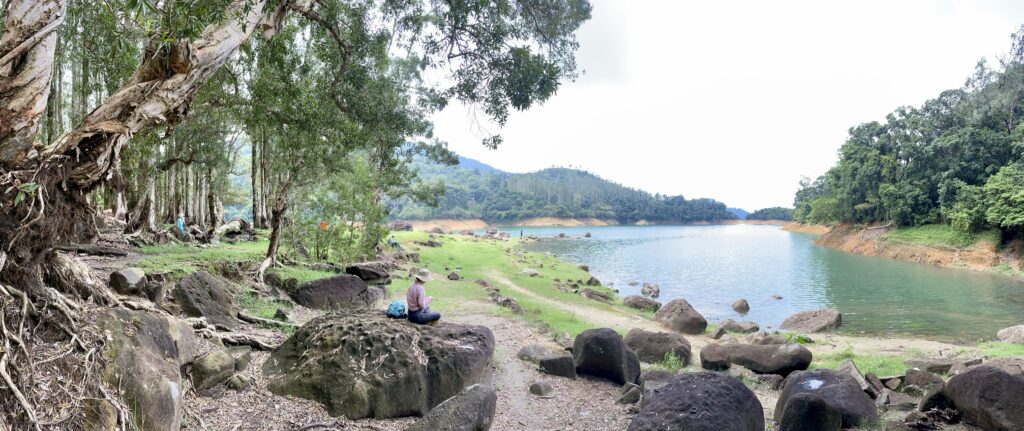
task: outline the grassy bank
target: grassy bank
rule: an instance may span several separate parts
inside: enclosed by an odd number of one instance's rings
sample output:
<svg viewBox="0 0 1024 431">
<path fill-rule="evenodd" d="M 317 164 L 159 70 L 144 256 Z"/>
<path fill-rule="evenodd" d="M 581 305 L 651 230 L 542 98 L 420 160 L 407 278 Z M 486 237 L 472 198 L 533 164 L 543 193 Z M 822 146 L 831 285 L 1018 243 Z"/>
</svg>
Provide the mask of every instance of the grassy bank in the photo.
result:
<svg viewBox="0 0 1024 431">
<path fill-rule="evenodd" d="M 904 227 L 893 230 L 883 235 L 883 240 L 907 244 L 913 244 L 937 247 L 952 247 L 957 248 L 976 247 L 998 247 L 1000 239 L 998 230 L 993 229 L 970 233 L 962 233 L 945 224 L 932 224 L 913 227 Z"/>
</svg>

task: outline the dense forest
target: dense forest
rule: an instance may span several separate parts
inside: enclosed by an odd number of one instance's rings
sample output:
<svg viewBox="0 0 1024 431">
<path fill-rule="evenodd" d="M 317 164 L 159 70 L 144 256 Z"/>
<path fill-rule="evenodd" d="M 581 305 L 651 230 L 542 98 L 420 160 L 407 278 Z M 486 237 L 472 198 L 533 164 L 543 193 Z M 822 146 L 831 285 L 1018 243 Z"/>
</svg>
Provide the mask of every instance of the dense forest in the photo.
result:
<svg viewBox="0 0 1024 431">
<path fill-rule="evenodd" d="M 746 220 L 782 220 L 787 221 L 792 219 L 793 209 L 781 207 L 771 207 L 757 210 L 747 215 Z"/>
<path fill-rule="evenodd" d="M 681 196 L 662 196 L 630 188 L 608 181 L 588 172 L 564 168 L 551 168 L 524 174 L 514 174 L 498 170 L 474 160 L 461 157 L 457 167 L 444 166 L 421 158 L 415 165 L 422 180 L 445 191 L 436 201 L 418 202 L 410 198 L 397 199 L 391 202 L 392 217 L 400 219 L 482 219 L 489 222 L 515 221 L 535 217 L 592 218 L 628 223 L 644 220 L 651 222 L 690 222 L 723 220 L 736 218 L 722 203 L 709 199 L 686 199 Z"/>
<path fill-rule="evenodd" d="M 804 179 L 794 201 L 794 219 L 808 223 L 890 223 L 900 226 L 946 223 L 963 233 L 994 226 L 1008 232 L 1019 232 L 1024 222 L 1024 133 L 1024 32 L 1024 27 L 1011 38 L 1011 50 L 995 65 L 981 60 L 963 87 L 945 91 L 919 107 L 903 106 L 887 115 L 885 121 L 865 123 L 851 128 L 847 140 L 840 149 L 838 163 L 816 180 Z"/>
</svg>

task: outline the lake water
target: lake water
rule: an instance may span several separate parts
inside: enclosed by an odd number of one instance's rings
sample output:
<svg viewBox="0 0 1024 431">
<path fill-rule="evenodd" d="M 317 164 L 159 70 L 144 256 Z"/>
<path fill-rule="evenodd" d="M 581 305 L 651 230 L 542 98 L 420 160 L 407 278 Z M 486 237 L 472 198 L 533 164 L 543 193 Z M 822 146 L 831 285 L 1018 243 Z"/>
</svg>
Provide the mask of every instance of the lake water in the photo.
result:
<svg viewBox="0 0 1024 431">
<path fill-rule="evenodd" d="M 814 245 L 815 235 L 785 232 L 777 226 L 725 225 L 721 226 L 638 226 L 522 228 L 525 234 L 550 237 L 564 232 L 571 237 L 592 233 L 592 238 L 543 239 L 527 244 L 527 250 L 552 253 L 568 261 L 590 265 L 592 275 L 620 290 L 621 295 L 639 294 L 640 286 L 629 286 L 630 282 L 647 282 L 660 284 L 662 302 L 684 297 L 711 322 L 730 318 L 757 321 L 762 328 L 778 326 L 787 316 L 799 311 L 833 306 L 843 313 L 844 324 L 840 332 L 877 334 L 884 333 L 964 340 L 993 339 L 997 330 L 1024 322 L 1024 281 L 996 274 L 943 268 L 882 258 L 845 253 Z M 729 307 L 737 298 L 747 298 L 751 311 L 743 317 Z M 503 229 L 518 237 L 519 227 Z M 782 300 L 771 299 L 774 293 L 783 296 Z"/>
</svg>

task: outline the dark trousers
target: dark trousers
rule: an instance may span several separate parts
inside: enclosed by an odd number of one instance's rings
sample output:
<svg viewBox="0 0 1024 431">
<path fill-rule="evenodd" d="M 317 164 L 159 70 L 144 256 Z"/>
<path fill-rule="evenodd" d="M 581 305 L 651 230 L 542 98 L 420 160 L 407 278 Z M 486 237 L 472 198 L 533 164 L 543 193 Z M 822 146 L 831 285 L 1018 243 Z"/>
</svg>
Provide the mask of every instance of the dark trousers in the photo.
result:
<svg viewBox="0 0 1024 431">
<path fill-rule="evenodd" d="M 408 313 L 408 320 L 414 323 L 421 324 L 426 324 L 435 321 L 439 320 L 441 318 L 441 314 L 438 312 L 431 311 L 428 306 L 427 308 L 411 312 Z"/>
</svg>

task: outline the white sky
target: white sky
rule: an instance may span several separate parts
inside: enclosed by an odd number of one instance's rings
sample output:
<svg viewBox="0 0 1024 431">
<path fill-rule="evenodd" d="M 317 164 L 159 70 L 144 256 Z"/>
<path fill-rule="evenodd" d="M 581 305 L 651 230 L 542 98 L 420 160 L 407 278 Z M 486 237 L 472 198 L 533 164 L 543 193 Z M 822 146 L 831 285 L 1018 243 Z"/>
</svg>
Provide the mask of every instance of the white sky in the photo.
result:
<svg viewBox="0 0 1024 431">
<path fill-rule="evenodd" d="M 652 1 L 594 0 L 594 16 L 579 32 L 578 63 L 585 73 L 577 82 L 564 84 L 553 99 L 526 112 L 514 113 L 501 133 L 506 141 L 497 151 L 486 150 L 479 142 L 484 135 L 466 107 L 452 105 L 436 117 L 436 134 L 458 153 L 512 172 L 527 172 L 554 166 L 578 167 L 627 186 L 690 198 L 708 197 L 749 210 L 771 206 L 790 206 L 800 176 L 816 177 L 831 167 L 851 125 L 881 119 L 899 105 L 919 105 L 946 89 L 960 87 L 982 56 L 993 61 L 1008 50 L 1011 35 L 1024 21 L 1024 1 L 862 1 L 717 1 Z"/>
</svg>

